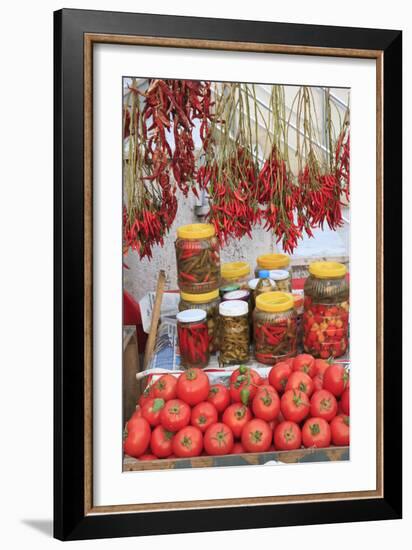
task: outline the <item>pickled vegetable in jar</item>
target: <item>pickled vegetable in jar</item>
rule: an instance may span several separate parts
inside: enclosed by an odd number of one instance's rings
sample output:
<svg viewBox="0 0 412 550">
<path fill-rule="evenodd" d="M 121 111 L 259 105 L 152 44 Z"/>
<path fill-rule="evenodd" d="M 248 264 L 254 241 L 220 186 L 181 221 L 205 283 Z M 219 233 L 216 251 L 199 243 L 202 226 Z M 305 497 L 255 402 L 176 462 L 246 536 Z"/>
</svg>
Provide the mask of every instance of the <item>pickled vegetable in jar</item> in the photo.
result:
<svg viewBox="0 0 412 550">
<path fill-rule="evenodd" d="M 276 290 L 275 284 L 269 277 L 269 270 L 259 270 L 259 278 L 254 291 L 255 298 L 261 294 L 268 292 L 272 292 Z"/>
<path fill-rule="evenodd" d="M 294 301 L 291 294 L 277 291 L 264 293 L 256 297 L 256 307 L 253 316 L 254 324 L 255 357 L 258 362 L 265 364 L 272 365 L 280 361 L 293 356 L 296 354 L 296 313 L 294 307 Z"/>
<path fill-rule="evenodd" d="M 219 307 L 220 351 L 219 358 L 219 362 L 223 364 L 239 364 L 248 361 L 249 357 L 249 334 L 248 305 L 246 302 L 239 300 L 229 300 L 221 303 Z"/>
<path fill-rule="evenodd" d="M 304 345 L 305 351 L 317 357 L 325 358 L 342 356 L 346 353 L 348 346 L 349 308 L 349 285 L 346 279 L 346 267 L 342 263 L 331 262 L 314 262 L 309 267 L 309 275 L 305 282 L 304 289 L 304 313 L 303 317 Z"/>
<path fill-rule="evenodd" d="M 177 231 L 177 239 L 175 243 L 177 264 L 178 280 L 178 285 L 181 291 L 191 293 L 205 293 L 219 288 L 220 284 L 220 258 L 219 243 L 215 234 L 215 230 L 212 224 L 199 224 L 181 226 Z"/>
<path fill-rule="evenodd" d="M 275 284 L 275 290 L 288 293 L 292 292 L 292 283 L 289 271 L 283 269 L 281 270 L 269 270 L 269 277 Z"/>
<path fill-rule="evenodd" d="M 271 254 L 267 254 L 261 255 L 257 258 L 257 265 L 255 269 L 255 276 L 258 277 L 260 270 L 286 270 L 289 274 L 291 280 L 292 276 L 292 272 L 290 264 L 290 259 L 288 255 L 281 253 L 275 253 Z"/>
<path fill-rule="evenodd" d="M 182 367 L 187 368 L 195 367 L 202 368 L 208 365 L 209 359 L 209 337 L 205 311 L 200 309 L 188 309 L 180 312 L 176 315 L 179 347 Z"/>
<path fill-rule="evenodd" d="M 241 261 L 235 262 L 225 263 L 221 265 L 221 272 L 222 284 L 238 284 L 241 289 L 247 289 L 248 280 L 250 279 L 250 265 L 246 262 Z"/>
<path fill-rule="evenodd" d="M 209 336 L 209 349 L 210 353 L 215 353 L 218 349 L 219 340 L 218 333 L 219 305 L 220 303 L 219 290 L 215 290 L 210 292 L 201 294 L 193 294 L 182 292 L 180 293 L 179 311 L 190 309 L 200 309 L 206 312 L 206 317 Z"/>
</svg>

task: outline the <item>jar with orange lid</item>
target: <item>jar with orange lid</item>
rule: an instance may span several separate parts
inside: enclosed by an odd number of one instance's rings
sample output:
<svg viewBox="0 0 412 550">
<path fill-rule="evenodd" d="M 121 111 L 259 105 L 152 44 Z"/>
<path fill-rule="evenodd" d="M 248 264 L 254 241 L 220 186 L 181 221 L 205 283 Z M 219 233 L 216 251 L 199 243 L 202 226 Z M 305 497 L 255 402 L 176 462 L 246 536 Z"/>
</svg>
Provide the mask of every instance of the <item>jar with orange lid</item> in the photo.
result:
<svg viewBox="0 0 412 550">
<path fill-rule="evenodd" d="M 215 227 L 211 224 L 192 224 L 179 227 L 177 231 L 177 238 L 175 243 L 179 289 L 184 292 L 193 293 L 205 293 L 219 288 L 220 284 L 220 252 L 219 243 L 215 233 Z"/>
<path fill-rule="evenodd" d="M 304 340 L 304 348 L 306 352 L 320 358 L 339 357 L 346 353 L 348 346 L 349 320 L 349 286 L 346 276 L 346 265 L 336 262 L 326 261 L 312 263 L 309 267 L 309 275 L 305 282 L 304 291 L 304 314 L 303 318 Z"/>
<path fill-rule="evenodd" d="M 250 278 L 250 267 L 248 263 L 243 261 L 238 262 L 234 262 L 224 263 L 221 266 L 221 279 L 222 285 L 238 284 L 241 289 L 248 289 L 248 282 Z"/>
<path fill-rule="evenodd" d="M 194 294 L 183 292 L 180 293 L 180 299 L 178 307 L 179 311 L 191 309 L 200 309 L 206 312 L 206 318 L 209 337 L 209 350 L 212 354 L 218 350 L 219 338 L 218 330 L 219 310 L 220 298 L 218 289 L 206 293 L 198 294 Z"/>
<path fill-rule="evenodd" d="M 266 254 L 258 256 L 256 260 L 257 264 L 255 268 L 255 276 L 258 277 L 260 270 L 268 270 L 269 272 L 277 270 L 283 270 L 287 271 L 290 287 L 291 287 L 292 274 L 292 270 L 290 264 L 290 258 L 287 254 L 279 253 L 274 253 L 270 254 Z"/>
<path fill-rule="evenodd" d="M 255 349 L 255 357 L 258 362 L 265 364 L 272 365 L 280 361 L 293 356 L 296 354 L 296 315 L 294 305 L 294 300 L 291 294 L 277 291 L 269 292 L 256 296 L 253 318 Z"/>
</svg>

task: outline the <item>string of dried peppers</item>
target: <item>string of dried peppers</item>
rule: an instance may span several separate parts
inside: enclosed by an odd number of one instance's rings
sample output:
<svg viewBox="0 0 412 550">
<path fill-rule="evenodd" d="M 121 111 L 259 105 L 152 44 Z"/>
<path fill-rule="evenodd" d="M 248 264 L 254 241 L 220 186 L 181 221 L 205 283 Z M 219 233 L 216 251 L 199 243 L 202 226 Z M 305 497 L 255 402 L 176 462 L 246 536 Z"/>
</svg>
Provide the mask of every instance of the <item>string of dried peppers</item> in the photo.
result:
<svg viewBox="0 0 412 550">
<path fill-rule="evenodd" d="M 161 245 L 176 216 L 178 189 L 185 196 L 205 190 L 209 200 L 208 221 L 214 225 L 218 239 L 223 244 L 232 238 L 251 237 L 253 228 L 260 225 L 272 233 L 285 252 L 292 254 L 303 234 L 313 236 L 312 228 L 323 227 L 325 223 L 333 230 L 343 224 L 342 212 L 343 199 L 349 200 L 350 167 L 349 107 L 336 130 L 333 124 L 331 93 L 324 89 L 326 120 L 323 147 L 318 142 L 321 135 L 313 90 L 305 86 L 298 88 L 287 115 L 284 86 L 272 85 L 267 107 L 257 97 L 256 85 L 251 84 L 229 83 L 213 84 L 203 81 L 149 79 L 142 88 L 134 78 L 127 93 L 124 111 L 124 137 L 128 142 L 125 161 L 124 252 L 134 248 L 142 257 L 151 257 L 153 245 Z M 295 118 L 297 168 L 292 169 L 289 157 L 290 146 L 289 141 L 292 114 Z M 195 138 L 198 134 L 202 146 L 199 156 L 195 152 Z"/>
</svg>

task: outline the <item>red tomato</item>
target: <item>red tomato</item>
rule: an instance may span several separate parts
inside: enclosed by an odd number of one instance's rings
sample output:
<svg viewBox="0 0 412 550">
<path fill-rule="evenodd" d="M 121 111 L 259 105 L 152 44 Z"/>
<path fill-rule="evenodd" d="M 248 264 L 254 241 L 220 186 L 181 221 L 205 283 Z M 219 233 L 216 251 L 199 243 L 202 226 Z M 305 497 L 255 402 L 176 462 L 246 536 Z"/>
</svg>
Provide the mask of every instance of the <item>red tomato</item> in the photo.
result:
<svg viewBox="0 0 412 550">
<path fill-rule="evenodd" d="M 341 365 L 336 363 L 329 366 L 329 368 L 325 371 L 323 381 L 323 387 L 332 393 L 337 397 L 341 395 L 346 387 L 349 379 L 349 374 L 347 370 Z"/>
<path fill-rule="evenodd" d="M 332 420 L 330 424 L 331 434 L 332 441 L 334 445 L 339 446 L 348 446 L 350 442 L 350 421 L 349 416 L 345 415 L 338 415 Z"/>
<path fill-rule="evenodd" d="M 315 360 L 313 356 L 308 354 L 298 354 L 294 359 L 293 364 L 293 368 L 292 366 L 293 371 L 301 371 L 307 374 L 311 377 L 315 376 Z"/>
<path fill-rule="evenodd" d="M 284 392 L 287 382 L 292 370 L 289 364 L 284 361 L 278 363 L 270 370 L 268 379 L 270 384 L 279 392 Z"/>
<path fill-rule="evenodd" d="M 186 426 L 177 432 L 173 438 L 172 444 L 173 452 L 177 457 L 184 458 L 198 456 L 201 454 L 203 447 L 203 438 L 202 433 L 196 426 Z"/>
<path fill-rule="evenodd" d="M 137 418 L 134 424 L 134 429 L 128 433 L 123 446 L 125 454 L 136 458 L 143 454 L 147 449 L 150 441 L 151 433 L 150 426 L 146 419 L 142 418 Z"/>
<path fill-rule="evenodd" d="M 207 374 L 198 368 L 190 368 L 179 376 L 176 389 L 178 399 L 180 399 L 192 406 L 203 401 L 206 401 L 209 393 L 209 380 Z"/>
<path fill-rule="evenodd" d="M 315 375 L 317 375 L 319 374 L 323 376 L 325 372 L 330 365 L 330 362 L 327 361 L 323 359 L 315 359 Z"/>
<path fill-rule="evenodd" d="M 313 382 L 314 391 L 317 391 L 323 389 L 323 375 L 319 373 L 315 375 L 312 380 Z"/>
<path fill-rule="evenodd" d="M 176 398 L 176 394 L 177 378 L 170 374 L 165 374 L 160 377 L 153 385 L 153 393 L 154 397 L 162 398 L 166 401 Z"/>
<path fill-rule="evenodd" d="M 154 397 L 153 392 L 153 385 L 151 385 L 146 387 L 139 399 L 138 404 L 139 404 L 141 408 L 146 402 Z"/>
<path fill-rule="evenodd" d="M 317 417 L 312 417 L 307 420 L 303 426 L 302 431 L 302 440 L 305 447 L 311 447 L 322 448 L 330 446 L 331 440 L 331 430 L 329 425 L 327 421 L 321 418 Z"/>
<path fill-rule="evenodd" d="M 244 366 L 242 366 L 232 372 L 230 379 L 230 395 L 233 402 L 241 402 L 246 405 L 247 403 L 253 399 L 256 394 L 257 388 L 261 383 L 261 376 L 254 370 Z"/>
<path fill-rule="evenodd" d="M 242 454 L 246 452 L 241 442 L 235 442 L 232 449 L 231 454 Z"/>
<path fill-rule="evenodd" d="M 172 453 L 172 444 L 173 432 L 167 430 L 161 425 L 156 426 L 151 435 L 150 447 L 152 451 L 157 457 L 162 458 L 169 457 Z"/>
<path fill-rule="evenodd" d="M 278 395 L 272 387 L 272 390 L 264 389 L 264 391 L 260 388 L 253 400 L 252 404 L 252 408 L 253 412 L 256 417 L 267 421 L 271 421 L 275 419 L 278 415 L 280 411 L 280 400 Z"/>
<path fill-rule="evenodd" d="M 205 401 L 200 403 L 199 403 L 192 409 L 191 416 L 191 424 L 199 428 L 202 432 L 206 431 L 208 427 L 217 422 L 218 418 L 218 414 L 216 409 L 214 405 L 209 402 Z"/>
<path fill-rule="evenodd" d="M 346 415 L 350 415 L 350 398 L 349 387 L 346 387 L 341 396 L 340 403 L 341 408 L 342 412 Z"/>
<path fill-rule="evenodd" d="M 234 437 L 231 429 L 226 424 L 219 422 L 217 422 L 208 427 L 204 435 L 204 446 L 205 450 L 208 455 L 223 455 L 230 454 L 232 451 L 234 443 Z"/>
<path fill-rule="evenodd" d="M 285 359 L 281 362 L 284 362 L 288 364 L 292 372 L 293 368 L 294 357 L 290 357 L 290 358 Z"/>
<path fill-rule="evenodd" d="M 243 428 L 246 424 L 252 417 L 252 415 L 248 407 L 240 403 L 235 403 L 228 406 L 226 410 L 224 411 L 222 419 L 223 423 L 230 427 L 233 433 L 234 437 L 239 438 L 241 434 Z"/>
<path fill-rule="evenodd" d="M 165 429 L 169 431 L 176 432 L 184 427 L 189 424 L 191 412 L 190 407 L 184 402 L 178 399 L 174 399 L 167 402 L 161 412 L 160 419 L 162 425 Z"/>
<path fill-rule="evenodd" d="M 142 417 L 142 411 L 140 407 L 139 407 L 133 414 L 127 422 L 126 424 L 126 428 L 127 432 L 132 431 L 134 428 L 136 419 Z"/>
<path fill-rule="evenodd" d="M 146 402 L 142 408 L 142 415 L 149 423 L 152 427 L 156 426 L 160 424 L 160 418 L 162 409 L 164 408 L 165 402 L 162 398 L 153 398 Z"/>
<path fill-rule="evenodd" d="M 338 407 L 336 399 L 332 393 L 327 390 L 322 389 L 314 393 L 311 398 L 311 408 L 310 413 L 312 417 L 319 417 L 329 422 L 335 417 L 337 413 Z"/>
<path fill-rule="evenodd" d="M 297 449 L 301 447 L 301 431 L 298 425 L 295 422 L 285 421 L 277 425 L 274 431 L 274 442 L 276 450 L 292 450 Z"/>
<path fill-rule="evenodd" d="M 249 421 L 244 427 L 241 434 L 241 442 L 246 451 L 251 452 L 264 452 L 268 450 L 272 441 L 272 432 L 266 421 L 256 418 Z"/>
<path fill-rule="evenodd" d="M 227 387 L 222 384 L 218 383 L 211 386 L 210 387 L 208 398 L 208 401 L 214 405 L 218 413 L 222 413 L 227 407 L 230 403 L 230 393 Z"/>
<path fill-rule="evenodd" d="M 298 423 L 304 419 L 309 414 L 310 408 L 310 404 L 308 396 L 304 393 L 296 390 L 287 390 L 281 398 L 281 411 L 285 419 Z"/>
<path fill-rule="evenodd" d="M 144 454 L 138 457 L 140 458 L 137 458 L 141 461 L 148 461 L 157 460 L 158 457 L 152 454 Z"/>
<path fill-rule="evenodd" d="M 313 382 L 310 376 L 302 371 L 296 371 L 291 373 L 291 374 L 286 385 L 286 390 L 297 390 L 306 393 L 309 397 L 313 392 L 314 387 Z"/>
</svg>

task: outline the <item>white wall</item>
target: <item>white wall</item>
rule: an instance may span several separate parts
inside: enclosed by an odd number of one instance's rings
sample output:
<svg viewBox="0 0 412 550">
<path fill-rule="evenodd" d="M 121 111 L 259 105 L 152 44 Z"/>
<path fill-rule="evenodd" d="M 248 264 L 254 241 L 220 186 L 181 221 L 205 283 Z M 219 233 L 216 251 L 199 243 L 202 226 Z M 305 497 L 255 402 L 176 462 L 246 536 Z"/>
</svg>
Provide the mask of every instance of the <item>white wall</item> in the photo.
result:
<svg viewBox="0 0 412 550">
<path fill-rule="evenodd" d="M 36 3 L 23 0 L 2 6 L 0 114 L 1 180 L 0 217 L 2 262 L 0 291 L 1 327 L 0 363 L 2 371 L 0 391 L 1 444 L 0 465 L 0 519 L 0 546 L 8 550 L 62 548 L 60 543 L 50 538 L 52 510 L 52 178 L 52 10 L 63 6 L 58 0 L 44 0 Z M 409 466 L 412 460 L 411 399 L 405 399 L 405 520 L 400 521 L 211 533 L 72 543 L 67 548 L 179 550 L 235 548 L 239 550 L 267 548 L 288 549 L 293 545 L 301 545 L 310 550 L 329 544 L 333 550 L 344 550 L 366 546 L 375 550 L 409 546 L 412 534 L 411 475 Z M 154 0 L 150 4 L 127 0 L 116 2 L 112 0 L 70 0 L 65 7 L 131 11 L 145 11 L 191 15 L 353 26 L 412 29 L 411 21 L 405 1 L 364 3 L 354 0 L 334 4 L 319 1 L 267 2 L 212 1 L 205 3 L 182 0 L 178 3 Z M 412 221 L 409 212 L 412 194 L 410 183 L 405 189 L 405 227 L 408 231 L 405 247 L 405 282 L 412 279 L 411 245 L 412 237 Z M 405 35 L 405 98 L 411 97 L 411 44 L 408 31 Z M 412 293 L 405 287 L 405 336 L 411 332 Z M 404 152 L 411 151 L 412 112 L 406 104 L 405 120 L 406 124 Z M 26 111 L 29 133 L 25 135 L 19 109 L 28 101 L 31 107 Z M 412 382 L 409 353 L 406 357 L 404 387 L 409 388 Z M 411 182 L 412 174 L 405 154 L 405 182 Z M 22 157 L 23 135 L 27 147 Z"/>
</svg>

